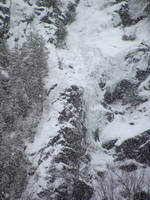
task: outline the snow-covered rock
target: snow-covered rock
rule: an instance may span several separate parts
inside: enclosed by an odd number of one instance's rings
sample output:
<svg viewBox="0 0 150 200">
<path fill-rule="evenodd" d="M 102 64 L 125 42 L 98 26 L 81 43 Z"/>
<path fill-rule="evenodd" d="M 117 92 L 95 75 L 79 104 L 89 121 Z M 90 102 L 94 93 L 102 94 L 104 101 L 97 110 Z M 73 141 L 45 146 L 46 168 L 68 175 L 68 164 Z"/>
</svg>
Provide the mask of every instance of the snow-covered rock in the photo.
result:
<svg viewBox="0 0 150 200">
<path fill-rule="evenodd" d="M 116 165 L 119 172 L 122 170 L 128 173 L 135 171 L 139 172 L 144 166 L 149 173 L 149 168 L 150 162 L 149 157 L 150 103 L 149 93 L 150 87 L 150 48 L 149 35 L 150 31 L 149 24 L 149 1 L 132 0 L 128 1 L 124 0 L 52 0 L 13 0 L 11 1 L 0 3 L 0 30 L 7 26 L 7 34 L 2 31 L 2 39 L 5 35 L 9 35 L 8 42 L 10 48 L 17 46 L 21 47 L 23 43 L 31 32 L 38 32 L 45 39 L 48 52 L 48 63 L 49 73 L 47 78 L 45 78 L 45 88 L 47 94 L 47 98 L 44 102 L 41 120 L 37 127 L 35 136 L 33 142 L 25 141 L 25 148 L 22 152 L 29 161 L 27 169 L 24 174 L 19 176 L 20 180 L 25 179 L 24 192 L 21 192 L 20 200 L 102 200 L 101 196 L 100 177 L 103 178 L 109 169 L 107 165 L 112 166 Z M 115 191 L 115 195 L 121 195 L 119 185 L 112 190 Z M 5 71 L 1 71 L 1 75 L 9 79 L 9 74 Z M 127 199 L 127 197 L 115 196 L 117 198 Z"/>
</svg>

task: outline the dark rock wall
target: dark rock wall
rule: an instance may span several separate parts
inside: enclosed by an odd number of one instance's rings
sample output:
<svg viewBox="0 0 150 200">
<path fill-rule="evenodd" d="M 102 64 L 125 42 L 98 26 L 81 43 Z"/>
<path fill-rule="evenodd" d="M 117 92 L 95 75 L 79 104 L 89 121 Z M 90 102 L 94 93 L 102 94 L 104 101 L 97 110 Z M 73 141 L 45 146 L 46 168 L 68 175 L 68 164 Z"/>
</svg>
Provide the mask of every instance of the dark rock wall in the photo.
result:
<svg viewBox="0 0 150 200">
<path fill-rule="evenodd" d="M 81 177 L 80 170 L 80 166 L 84 159 L 87 147 L 86 140 L 86 136 L 87 130 L 85 126 L 83 98 L 83 89 L 76 86 L 77 85 L 73 85 L 60 94 L 59 100 L 64 102 L 64 109 L 59 113 L 58 122 L 58 126 L 60 126 L 58 133 L 55 137 L 51 138 L 46 147 L 42 150 L 40 154 L 41 154 L 36 171 L 34 173 L 33 177 L 35 179 L 39 172 L 40 167 L 51 157 L 52 158 L 50 162 L 48 167 L 45 181 L 47 186 L 39 192 L 38 191 L 36 195 L 38 199 L 50 200 L 88 200 L 92 197 L 93 191 L 92 187 L 85 182 Z"/>
<path fill-rule="evenodd" d="M 80 167 L 81 159 L 84 155 L 86 150 L 86 129 L 84 125 L 84 111 L 82 97 L 82 90 L 76 86 L 72 86 L 63 93 L 62 92 L 61 97 L 65 103 L 64 110 L 60 114 L 59 118 L 59 122 L 62 126 L 58 134 L 50 143 L 57 149 L 57 145 L 61 145 L 61 151 L 53 157 L 52 163 L 53 167 L 48 170 L 51 175 L 51 182 L 48 183 L 48 187 L 50 190 L 51 195 L 51 199 L 60 200 L 58 199 L 65 200 L 78 200 L 82 199 L 87 200 L 91 197 L 93 192 L 92 188 L 80 179 L 79 169 Z M 63 183 L 56 188 L 52 188 L 55 181 L 59 180 L 59 179 L 63 178 Z M 63 166 L 61 170 L 57 168 L 59 164 Z M 69 123 L 72 127 L 68 127 L 64 124 Z"/>
<path fill-rule="evenodd" d="M 5 0 L 1 2 L 0 3 L 0 39 L 7 38 L 8 36 L 9 29 L 10 23 L 10 15 L 9 2 L 10 4 L 9 0 Z"/>
<path fill-rule="evenodd" d="M 148 130 L 138 136 L 129 139 L 125 141 L 119 146 L 116 147 L 116 151 L 118 155 L 118 156 L 117 160 L 128 159 L 132 159 L 136 160 L 136 161 L 147 165 L 150 166 L 150 156 L 149 158 L 150 152 L 150 131 Z"/>
</svg>

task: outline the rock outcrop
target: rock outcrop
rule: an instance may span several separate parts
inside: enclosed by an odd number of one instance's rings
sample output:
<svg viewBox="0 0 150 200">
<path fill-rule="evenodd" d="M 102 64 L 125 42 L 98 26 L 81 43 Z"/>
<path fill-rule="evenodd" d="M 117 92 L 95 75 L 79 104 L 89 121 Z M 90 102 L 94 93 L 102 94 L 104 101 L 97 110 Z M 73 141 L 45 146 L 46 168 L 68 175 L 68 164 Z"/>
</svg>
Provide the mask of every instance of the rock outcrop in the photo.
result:
<svg viewBox="0 0 150 200">
<path fill-rule="evenodd" d="M 0 39 L 2 39 L 7 38 L 9 34 L 10 20 L 10 1 L 8 0 L 2 0 L 4 1 L 0 2 Z"/>
<path fill-rule="evenodd" d="M 49 200 L 47 199 L 58 200 L 71 200 L 90 200 L 93 193 L 93 189 L 86 181 L 81 178 L 80 170 L 80 166 L 82 163 L 85 156 L 86 148 L 87 148 L 86 139 L 87 130 L 85 126 L 84 110 L 83 99 L 83 93 L 82 88 L 73 85 L 61 93 L 59 98 L 64 104 L 63 110 L 59 114 L 58 121 L 60 128 L 57 133 L 57 135 L 50 139 L 50 140 L 40 153 L 37 167 L 33 175 L 34 180 L 38 178 L 37 183 L 40 184 L 40 179 L 44 179 L 44 177 L 40 177 L 42 172 L 40 170 L 44 167 L 45 163 L 49 162 L 47 167 L 45 176 L 46 188 L 44 189 L 39 189 L 42 191 L 34 191 L 33 199 L 42 199 Z"/>
<path fill-rule="evenodd" d="M 136 160 L 136 161 L 147 165 L 150 166 L 150 160 L 149 156 L 150 150 L 150 132 L 149 130 L 133 138 L 131 138 L 125 141 L 120 145 L 116 147 L 116 151 L 118 155 L 117 161 L 118 160 L 127 159 L 131 159 Z"/>
<path fill-rule="evenodd" d="M 150 162 L 150 128 L 148 124 L 150 117 L 149 107 L 150 97 L 150 60 L 149 23 L 150 4 L 149 0 L 102 0 L 0 0 L 0 41 L 4 42 L 0 52 L 0 107 L 3 111 L 0 116 L 0 200 L 90 200 L 131 199 L 128 184 L 125 188 L 123 183 L 120 187 L 120 179 L 114 172 L 122 178 L 133 186 L 132 182 L 134 175 L 144 169 L 149 172 Z M 39 37 L 32 42 L 33 48 L 28 47 L 23 50 L 23 45 L 29 37 L 33 39 L 34 33 L 38 33 L 44 38 L 48 52 L 45 52 L 45 57 L 41 58 L 43 50 L 39 51 L 39 47 L 35 48 L 34 44 L 38 44 Z M 143 186 L 132 192 L 132 199 L 144 200 L 150 196 Z M 48 56 L 48 77 L 42 76 L 42 68 L 45 64 Z M 12 57 L 11 68 L 11 73 L 7 72 L 8 64 L 7 56 Z M 11 93 L 8 89 L 13 84 L 18 86 Z M 9 81 L 13 73 L 16 73 L 12 82 Z M 116 171 L 110 171 L 115 166 Z M 6 40 L 9 47 L 4 45 Z M 33 77 L 35 70 L 39 70 Z M 36 95 L 36 87 L 38 87 L 38 92 Z M 14 98 L 17 94 L 20 98 Z M 9 110 L 7 104 L 11 105 Z M 21 54 L 21 60 L 18 59 Z"/>
</svg>

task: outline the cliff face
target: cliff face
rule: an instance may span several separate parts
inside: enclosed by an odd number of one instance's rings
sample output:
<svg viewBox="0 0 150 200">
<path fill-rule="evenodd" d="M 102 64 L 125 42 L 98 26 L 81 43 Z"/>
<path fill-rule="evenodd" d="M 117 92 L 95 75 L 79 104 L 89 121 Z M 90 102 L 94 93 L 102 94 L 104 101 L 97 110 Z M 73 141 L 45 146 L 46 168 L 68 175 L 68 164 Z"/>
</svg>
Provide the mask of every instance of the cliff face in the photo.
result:
<svg viewBox="0 0 150 200">
<path fill-rule="evenodd" d="M 1 181 L 1 191 L 0 198 L 14 200 L 88 200 L 135 199 L 149 198 L 149 178 L 150 126 L 149 122 L 150 116 L 149 108 L 150 102 L 149 89 L 150 69 L 149 10 L 150 4 L 149 0 L 130 0 L 126 1 L 118 0 L 79 0 L 15 0 L 11 1 L 1 1 L 0 6 L 0 39 L 7 41 L 10 49 L 17 46 L 20 52 L 22 46 L 31 34 L 37 33 L 43 37 L 46 43 L 48 62 L 48 71 L 47 76 L 44 80 L 44 98 L 40 111 L 35 112 L 31 111 L 30 117 L 25 118 L 30 127 L 25 132 L 26 134 L 19 135 L 19 143 L 16 142 L 18 131 L 9 128 L 10 138 L 2 136 L 4 141 L 1 147 L 8 156 L 1 154 L 1 168 L 3 180 L 7 177 L 7 182 Z M 9 79 L 6 72 L 0 69 L 2 78 Z M 31 123 L 31 116 L 36 119 L 36 115 L 40 115 L 35 123 Z M 21 60 L 28 66 L 27 57 Z M 10 157 L 8 166 L 5 157 Z M 30 132 L 34 132 L 34 136 L 30 137 Z M 13 150 L 15 144 L 15 150 L 19 147 L 19 151 Z M 26 128 L 25 122 L 21 127 Z M 19 63 L 18 68 L 23 65 Z M 36 100 L 40 98 L 39 93 Z M 132 179 L 137 180 L 133 183 Z"/>
<path fill-rule="evenodd" d="M 1 26 L 2 34 L 7 33 L 9 28 L 9 32 L 8 36 L 13 46 L 15 42 L 19 41 L 20 46 L 24 40 L 25 41 L 26 36 L 33 30 L 41 33 L 45 37 L 46 41 L 55 44 L 55 46 L 60 46 L 64 45 L 64 41 L 67 33 L 66 29 L 66 25 L 70 23 L 74 20 L 76 7 L 78 3 L 78 0 L 62 1 L 41 1 L 43 0 L 28 1 L 24 0 L 18 1 L 17 0 L 13 1 L 8 0 L 2 2 L 0 6 L 1 10 Z M 11 18 L 9 17 L 11 12 Z"/>
<path fill-rule="evenodd" d="M 2 38 L 7 37 L 7 34 L 9 30 L 10 20 L 10 8 L 9 10 L 10 6 L 10 2 L 6 0 L 5 0 L 1 2 L 0 5 L 0 37 Z"/>
<path fill-rule="evenodd" d="M 81 177 L 80 167 L 85 159 L 85 154 L 87 146 L 86 141 L 86 134 L 87 130 L 84 124 L 84 116 L 83 93 L 82 88 L 78 88 L 76 85 L 72 85 L 59 94 L 59 101 L 62 105 L 62 108 L 58 115 L 56 126 L 58 130 L 56 136 L 49 138 L 45 146 L 37 152 L 35 147 L 35 152 L 33 153 L 31 159 L 38 156 L 37 162 L 35 168 L 36 168 L 32 175 L 31 181 L 27 188 L 30 197 L 37 199 L 75 199 L 73 200 L 82 199 L 90 199 L 93 193 L 93 189 L 82 180 Z M 57 107 L 58 102 L 56 101 L 53 105 Z M 53 134 L 49 128 L 49 134 Z M 34 182 L 34 187 L 31 186 Z"/>
</svg>

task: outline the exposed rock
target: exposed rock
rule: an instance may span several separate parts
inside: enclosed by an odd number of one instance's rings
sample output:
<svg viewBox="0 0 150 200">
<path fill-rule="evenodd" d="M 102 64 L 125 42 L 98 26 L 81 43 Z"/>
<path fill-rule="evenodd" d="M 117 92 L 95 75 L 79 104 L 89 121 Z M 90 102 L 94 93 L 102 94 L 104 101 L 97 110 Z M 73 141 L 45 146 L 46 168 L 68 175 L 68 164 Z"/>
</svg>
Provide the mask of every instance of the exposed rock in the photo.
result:
<svg viewBox="0 0 150 200">
<path fill-rule="evenodd" d="M 80 165 L 83 162 L 86 150 L 86 128 L 84 125 L 84 116 L 83 101 L 82 97 L 83 93 L 82 88 L 77 87 L 76 85 L 73 85 L 60 94 L 60 98 L 64 103 L 64 109 L 59 114 L 58 120 L 61 125 L 57 136 L 53 137 L 44 149 L 40 153 L 41 155 L 38 164 L 37 170 L 34 174 L 35 179 L 38 172 L 38 168 L 45 162 L 52 157 L 52 161 L 49 164 L 47 172 L 47 177 L 45 181 L 47 186 L 46 190 L 42 189 L 41 191 L 37 193 L 38 199 L 50 200 L 71 200 L 69 199 L 76 200 L 90 200 L 93 193 L 93 188 L 87 184 L 84 180 L 80 180 L 81 175 L 79 171 Z M 59 149 L 58 152 L 55 150 Z"/>
<path fill-rule="evenodd" d="M 128 159 L 133 159 L 137 161 L 138 162 L 149 165 L 150 167 L 150 156 L 149 158 L 150 150 L 150 132 L 149 130 L 135 137 L 125 140 L 121 145 L 116 147 L 117 159 L 118 160 L 123 160 L 127 158 Z"/>
<path fill-rule="evenodd" d="M 112 95 L 112 94 L 110 90 L 106 90 L 105 94 L 104 95 L 104 101 L 108 104 L 114 103 L 112 102 L 114 101 Z"/>
<path fill-rule="evenodd" d="M 147 3 L 147 4 L 144 9 L 144 13 L 145 11 L 149 16 L 150 10 L 150 3 Z"/>
<path fill-rule="evenodd" d="M 108 121 L 108 122 L 112 122 L 114 119 L 114 114 L 111 112 L 106 112 L 105 116 Z"/>
<path fill-rule="evenodd" d="M 97 128 L 94 132 L 94 139 L 97 143 L 97 140 L 99 142 L 100 141 L 99 136 L 99 128 Z"/>
<path fill-rule="evenodd" d="M 106 75 L 104 74 L 102 74 L 99 81 L 99 86 L 103 91 L 104 89 L 104 88 L 106 85 Z"/>
<path fill-rule="evenodd" d="M 133 200 L 149 200 L 150 198 L 150 193 L 144 192 L 146 191 L 142 191 L 137 193 L 136 193 L 133 198 Z"/>
<path fill-rule="evenodd" d="M 61 48 L 65 46 L 65 39 L 67 35 L 66 25 L 72 23 L 72 22 L 75 18 L 76 12 L 76 7 L 79 1 L 77 0 L 73 1 L 75 2 L 69 2 L 68 0 L 67 6 L 65 10 L 63 10 L 63 2 L 57 0 L 53 1 L 48 1 L 38 0 L 36 3 L 37 7 L 35 11 L 36 14 L 40 16 L 41 14 L 42 16 L 43 11 L 48 8 L 48 12 L 46 12 L 44 16 L 41 18 L 41 22 L 46 23 L 44 24 L 55 26 L 54 33 L 53 37 L 50 32 L 50 36 L 49 40 L 50 42 L 55 44 L 56 46 Z"/>
<path fill-rule="evenodd" d="M 121 17 L 122 23 L 124 26 L 128 26 L 132 24 L 132 20 L 130 16 L 129 11 L 128 3 L 126 3 L 122 5 L 118 13 L 119 13 L 120 17 Z"/>
<path fill-rule="evenodd" d="M 102 147 L 108 150 L 113 149 L 111 148 L 115 147 L 115 143 L 117 142 L 117 138 L 116 140 L 112 140 L 107 142 L 103 144 L 102 143 Z"/>
<path fill-rule="evenodd" d="M 122 80 L 116 84 L 116 85 L 113 91 L 109 90 L 111 89 L 106 90 L 105 94 L 104 95 L 104 100 L 107 104 L 111 104 L 117 100 L 121 100 L 124 102 L 122 103 L 127 103 L 135 99 L 136 98 L 135 93 L 135 85 L 128 80 L 124 79 Z"/>
<path fill-rule="evenodd" d="M 129 172 L 135 171 L 137 168 L 137 166 L 133 163 L 132 163 L 125 165 L 121 165 L 119 168 L 124 171 Z"/>
<path fill-rule="evenodd" d="M 105 174 L 105 171 L 98 171 L 97 174 L 100 178 L 104 178 Z"/>
<path fill-rule="evenodd" d="M 136 78 L 139 80 L 137 81 L 141 81 L 140 82 L 145 80 L 150 74 L 150 68 L 148 68 L 145 70 L 137 69 L 136 76 Z"/>
<path fill-rule="evenodd" d="M 136 18 L 132 18 L 129 11 L 129 2 L 127 1 L 128 2 L 123 2 L 125 3 L 121 5 L 121 7 L 118 12 L 122 21 L 122 24 L 125 26 L 130 26 L 135 24 L 142 20 L 145 16 L 144 14 L 139 16 Z"/>
<path fill-rule="evenodd" d="M 122 37 L 123 40 L 126 41 L 134 41 L 136 39 L 136 35 L 130 35 L 124 34 Z"/>
<path fill-rule="evenodd" d="M 8 5 L 8 0 L 3 1 L 0 5 L 0 38 L 6 38 L 8 37 L 8 33 L 10 24 L 10 11 Z"/>
<path fill-rule="evenodd" d="M 82 181 L 80 180 L 76 180 L 78 181 L 75 181 L 74 187 L 72 200 L 90 200 L 93 194 L 93 189 Z"/>
<path fill-rule="evenodd" d="M 138 124 L 135 118 L 142 114 L 147 120 L 149 113 L 145 104 L 138 108 L 138 105 L 149 99 L 140 98 L 138 91 L 138 87 L 147 79 L 150 74 L 149 68 L 150 64 L 149 54 L 150 48 L 148 44 L 141 44 L 142 39 L 147 40 L 147 32 L 139 33 L 144 26 L 146 30 L 147 21 L 142 20 L 147 16 L 143 13 L 149 13 L 150 9 L 150 5 L 149 0 L 143 9 L 137 11 L 137 16 L 133 16 L 130 9 L 130 2 L 134 0 L 117 0 L 103 1 L 83 0 L 78 10 L 79 14 L 76 23 L 68 27 L 69 24 L 76 20 L 76 10 L 79 0 L 19 0 L 11 1 L 14 9 L 9 8 L 5 0 L 1 0 L 0 5 L 0 38 L 6 38 L 9 28 L 10 21 L 12 21 L 10 35 L 10 44 L 14 40 L 17 45 L 21 46 L 21 41 L 25 40 L 26 36 L 33 30 L 43 35 L 45 40 L 52 43 L 47 45 L 49 52 L 50 75 L 46 81 L 48 91 L 44 90 L 44 94 L 47 94 L 48 101 L 45 105 L 51 104 L 49 110 L 44 111 L 39 129 L 35 131 L 35 122 L 30 129 L 25 128 L 25 135 L 38 132 L 32 144 L 29 144 L 25 136 L 21 143 L 26 142 L 28 156 L 34 164 L 30 167 L 26 159 L 24 149 L 24 144 L 18 145 L 19 137 L 16 137 L 12 147 L 11 140 L 14 136 L 15 122 L 19 123 L 24 122 L 19 126 L 19 130 L 24 128 L 26 121 L 22 120 L 27 116 L 27 107 L 22 98 L 18 100 L 19 109 L 15 119 L 10 110 L 2 113 L 5 125 L 0 133 L 0 144 L 5 140 L 5 131 L 9 130 L 10 136 L 6 139 L 6 147 L 0 146 L 0 200 L 91 200 L 101 200 L 119 199 L 121 187 L 120 188 L 113 173 L 107 183 L 107 161 L 110 160 L 120 161 L 117 170 L 122 173 L 126 174 L 130 174 L 141 165 L 150 166 L 150 132 L 149 130 L 137 136 L 123 141 L 121 145 L 117 146 L 117 139 L 111 140 L 101 145 L 101 141 L 105 140 L 105 135 L 100 134 L 105 129 L 107 125 L 115 120 L 113 125 L 118 125 L 117 135 L 119 135 L 120 122 L 129 128 L 133 128 Z M 0 83 L 2 88 L 7 97 L 7 91 L 9 79 L 0 73 Z M 135 194 L 134 199 L 139 200 L 143 200 L 150 199 L 148 193 L 142 191 Z M 100 197 L 100 179 L 104 182 L 104 194 Z M 125 160 L 129 159 L 138 161 L 132 162 L 126 164 Z M 70 32 L 69 37 L 66 39 L 68 29 Z M 127 50 L 134 49 L 126 55 Z M 147 85 L 146 90 L 149 92 L 150 87 Z M 22 117 L 20 121 L 17 119 L 18 115 Z M 111 191 L 115 196 L 110 198 Z M 35 99 L 40 99 L 40 95 L 37 95 Z M 20 63 L 18 60 L 17 65 L 20 69 Z M 117 82 L 119 74 L 121 81 Z M 104 92 L 104 102 L 101 103 L 103 96 Z M 11 20 L 9 14 L 13 13 Z M 29 58 L 24 58 L 25 63 Z M 107 90 L 107 85 L 112 86 Z M 31 89 L 35 90 L 31 83 Z M 114 12 L 118 7 L 119 11 Z M 114 19 L 110 16 L 114 14 Z M 101 16 L 106 16 L 106 20 Z M 87 137 L 87 133 L 92 134 Z M 133 122 L 128 120 L 132 118 Z M 121 196 L 125 199 L 127 196 Z M 135 24 L 141 21 L 138 25 Z"/>
<path fill-rule="evenodd" d="M 76 12 L 76 4 L 75 3 L 71 3 L 71 1 L 68 5 L 68 11 L 66 12 L 65 23 L 65 24 L 69 24 L 73 22 L 75 20 Z"/>
<path fill-rule="evenodd" d="M 134 89 L 134 85 L 129 81 L 125 79 L 123 80 L 122 80 L 118 83 L 117 84 L 112 94 L 112 97 L 114 100 L 121 99 L 125 96 L 127 95 L 129 95 L 127 96 L 132 95 Z"/>
</svg>

